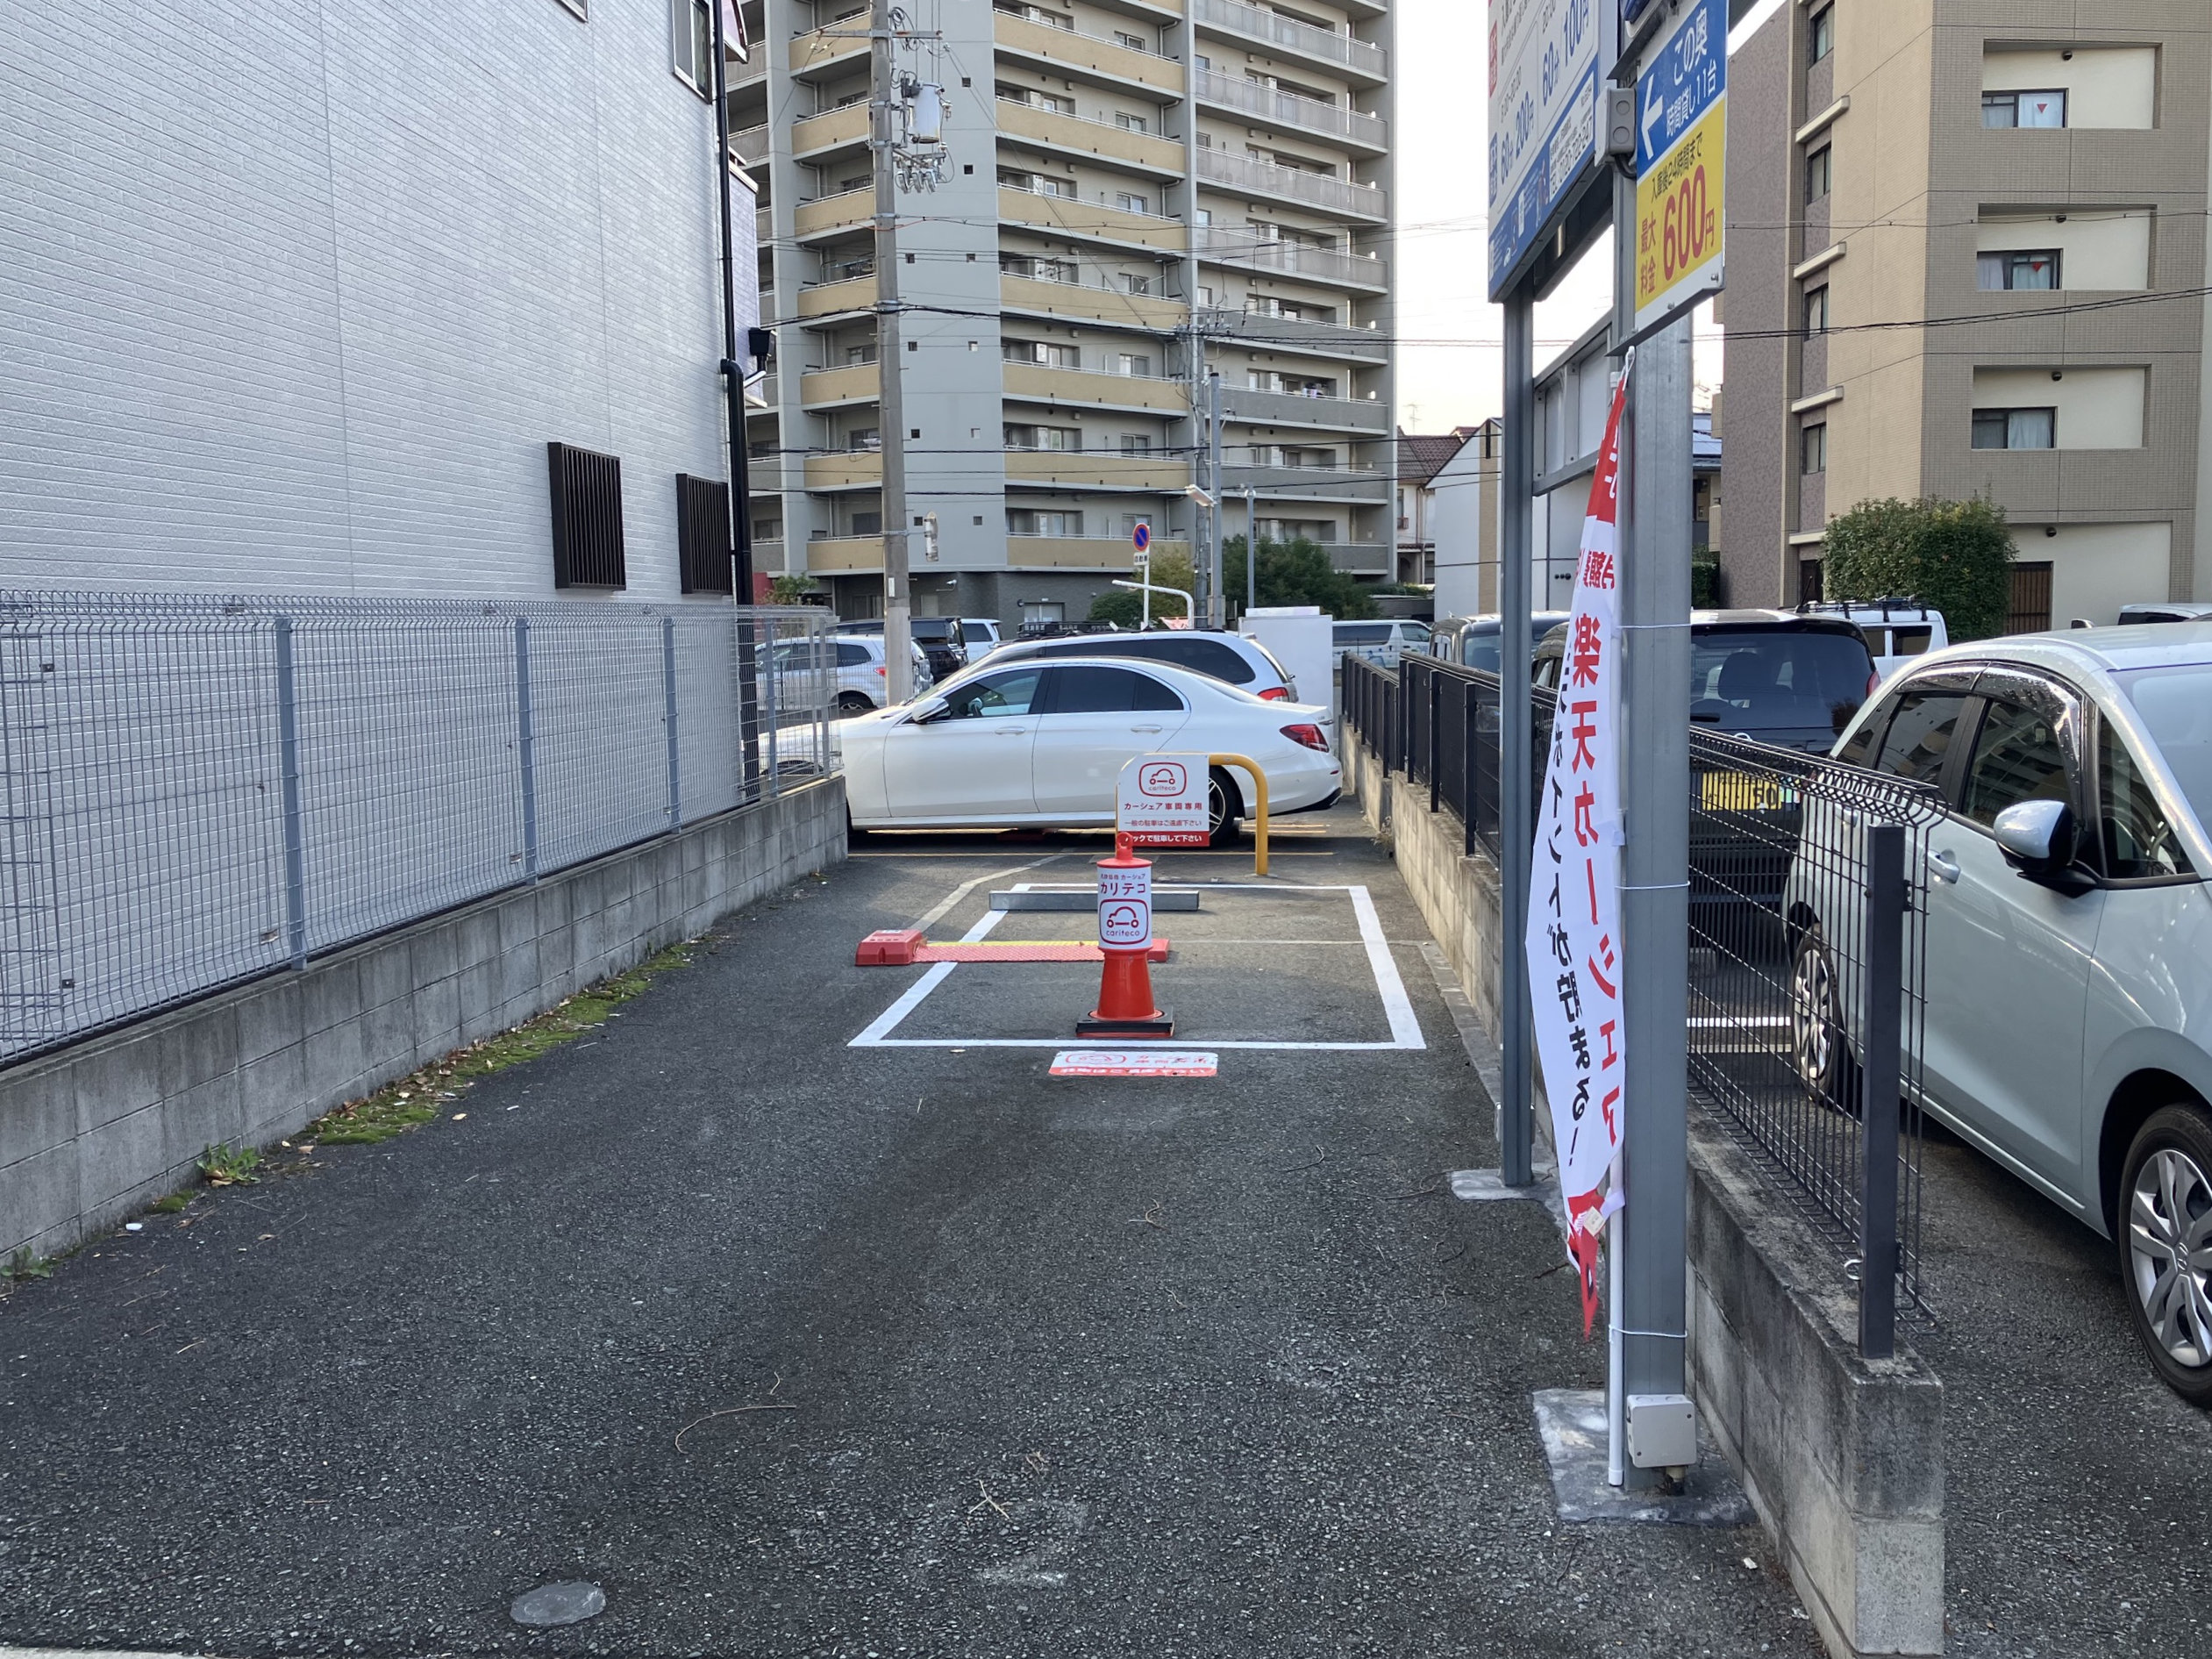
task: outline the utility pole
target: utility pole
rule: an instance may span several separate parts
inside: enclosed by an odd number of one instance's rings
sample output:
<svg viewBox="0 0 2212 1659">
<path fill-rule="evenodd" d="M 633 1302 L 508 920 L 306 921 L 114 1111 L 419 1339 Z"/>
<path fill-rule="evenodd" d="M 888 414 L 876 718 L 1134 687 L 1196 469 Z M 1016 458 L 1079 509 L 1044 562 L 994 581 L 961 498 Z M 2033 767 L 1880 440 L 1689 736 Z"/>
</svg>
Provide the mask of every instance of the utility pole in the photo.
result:
<svg viewBox="0 0 2212 1659">
<path fill-rule="evenodd" d="M 1195 442 L 1193 460 L 1194 476 L 1202 497 L 1218 500 L 1218 481 L 1210 472 L 1209 416 L 1206 395 L 1209 382 L 1205 363 L 1205 336 L 1195 321 L 1190 326 L 1190 397 Z M 1209 537 L 1217 505 L 1209 509 L 1204 498 L 1194 497 L 1191 544 L 1195 604 L 1187 621 L 1193 627 L 1202 626 L 1209 607 L 1207 587 Z"/>
<path fill-rule="evenodd" d="M 1224 626 L 1225 600 L 1223 592 L 1223 529 L 1225 514 L 1222 507 L 1225 495 L 1222 456 L 1222 382 L 1218 369 L 1208 370 L 1209 476 L 1217 504 L 1211 516 L 1211 531 L 1205 626 L 1218 629 Z"/>
<path fill-rule="evenodd" d="M 713 10 L 711 44 L 716 120 L 723 317 L 724 342 L 722 368 L 729 429 L 729 482 L 731 525 L 732 595 L 735 604 L 750 606 L 755 600 L 750 510 L 748 436 L 744 390 L 749 342 L 739 339 L 737 320 L 728 65 L 728 49 L 724 6 L 717 2 Z M 743 776 L 750 783 L 760 770 L 757 647 L 753 624 L 741 621 L 739 631 L 740 702 L 739 719 Z"/>
<path fill-rule="evenodd" d="M 896 704 L 913 697 L 910 582 L 908 553 L 908 513 L 903 447 L 906 438 L 903 407 L 896 164 L 901 100 L 895 65 L 891 0 L 872 0 L 870 32 L 872 65 L 871 133 L 874 155 L 874 230 L 879 373 L 879 438 L 881 468 L 881 511 L 885 560 L 884 629 L 888 700 Z"/>
</svg>

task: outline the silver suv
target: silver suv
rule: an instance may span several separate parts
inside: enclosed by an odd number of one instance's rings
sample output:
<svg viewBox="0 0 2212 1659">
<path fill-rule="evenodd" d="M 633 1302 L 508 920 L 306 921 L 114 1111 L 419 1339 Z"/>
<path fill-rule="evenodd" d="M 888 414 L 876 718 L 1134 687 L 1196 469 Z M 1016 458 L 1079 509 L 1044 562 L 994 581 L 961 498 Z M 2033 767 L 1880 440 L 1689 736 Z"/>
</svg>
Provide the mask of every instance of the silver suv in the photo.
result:
<svg viewBox="0 0 2212 1659">
<path fill-rule="evenodd" d="M 1930 834 L 1925 947 L 1924 1109 L 2098 1233 L 2115 1240 L 2137 1334 L 2161 1377 L 2193 1404 L 2212 1406 L 2212 897 L 2203 882 L 2212 855 L 2212 621 L 2013 637 L 1931 653 L 1886 685 L 1842 734 L 1837 758 L 1936 787 L 1947 816 Z M 1793 943 L 1796 1051 L 1808 1086 L 1832 1086 L 1833 1052 L 1851 1044 L 1855 990 L 1837 970 L 1858 958 L 1851 917 L 1821 914 L 1813 870 L 1848 848 L 1802 848 L 1784 898 Z"/>
</svg>

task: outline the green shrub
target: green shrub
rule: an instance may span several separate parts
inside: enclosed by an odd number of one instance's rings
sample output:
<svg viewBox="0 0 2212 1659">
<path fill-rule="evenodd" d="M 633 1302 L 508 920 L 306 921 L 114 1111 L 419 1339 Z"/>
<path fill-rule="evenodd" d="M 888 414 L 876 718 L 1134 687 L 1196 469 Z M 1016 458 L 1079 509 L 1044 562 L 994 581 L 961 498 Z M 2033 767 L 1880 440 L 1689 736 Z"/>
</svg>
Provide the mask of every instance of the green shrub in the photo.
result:
<svg viewBox="0 0 2212 1659">
<path fill-rule="evenodd" d="M 2016 551 L 2002 510 L 1985 498 L 1957 502 L 1925 497 L 1909 502 L 1894 498 L 1863 501 L 1826 526 L 1821 572 L 1823 595 L 1830 600 L 1872 600 L 1910 597 L 1943 612 L 1952 640 L 1981 639 L 2002 633 L 2010 605 L 2010 565 Z"/>
</svg>

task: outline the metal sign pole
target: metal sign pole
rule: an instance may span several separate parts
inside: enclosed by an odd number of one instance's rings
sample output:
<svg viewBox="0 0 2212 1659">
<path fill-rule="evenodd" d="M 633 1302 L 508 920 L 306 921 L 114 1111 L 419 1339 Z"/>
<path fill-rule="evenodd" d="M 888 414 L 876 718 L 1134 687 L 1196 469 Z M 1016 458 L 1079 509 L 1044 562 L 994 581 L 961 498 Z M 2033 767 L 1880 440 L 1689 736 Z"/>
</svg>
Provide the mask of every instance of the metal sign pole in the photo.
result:
<svg viewBox="0 0 2212 1659">
<path fill-rule="evenodd" d="M 1640 345 L 1629 399 L 1631 424 L 1623 443 L 1630 548 L 1623 568 L 1623 630 L 1625 644 L 1623 798 L 1625 823 L 1621 899 L 1623 1047 L 1631 1059 L 1624 1090 L 1622 1160 L 1626 1205 L 1610 1221 L 1621 1269 L 1612 1313 L 1620 1358 L 1612 1399 L 1616 1444 L 1625 1412 L 1638 1397 L 1687 1395 L 1687 1145 L 1686 1100 L 1688 941 L 1688 843 L 1690 776 L 1686 698 L 1690 680 L 1691 322 L 1684 314 Z M 1634 198 L 1631 186 L 1619 192 L 1616 231 L 1624 247 L 1634 245 Z M 1637 1488 L 1661 1484 L 1660 1470 L 1626 1468 L 1623 1484 Z"/>
<path fill-rule="evenodd" d="M 1502 1183 L 1511 1188 L 1533 1183 L 1531 1033 L 1527 959 L 1516 942 L 1528 910 L 1533 812 L 1531 590 L 1534 480 L 1533 293 L 1525 284 L 1507 296 L 1503 303 L 1504 420 L 1502 458 L 1499 605 L 1501 662 L 1500 798 L 1501 896 L 1506 944 L 1502 952 L 1500 1044 L 1502 1097 L 1498 1103 Z"/>
</svg>

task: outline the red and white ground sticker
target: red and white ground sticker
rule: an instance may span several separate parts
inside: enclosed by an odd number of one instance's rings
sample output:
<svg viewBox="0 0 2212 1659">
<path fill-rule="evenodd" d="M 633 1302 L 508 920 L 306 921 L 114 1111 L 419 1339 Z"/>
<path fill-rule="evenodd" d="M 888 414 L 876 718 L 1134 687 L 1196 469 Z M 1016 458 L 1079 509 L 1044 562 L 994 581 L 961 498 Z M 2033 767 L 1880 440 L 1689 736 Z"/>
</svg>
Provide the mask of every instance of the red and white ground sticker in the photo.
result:
<svg viewBox="0 0 2212 1659">
<path fill-rule="evenodd" d="M 1136 1048 L 1131 1049 L 1082 1048 L 1058 1051 L 1049 1072 L 1054 1076 L 1176 1076 L 1210 1077 L 1217 1075 L 1217 1057 L 1215 1052 Z"/>
</svg>

